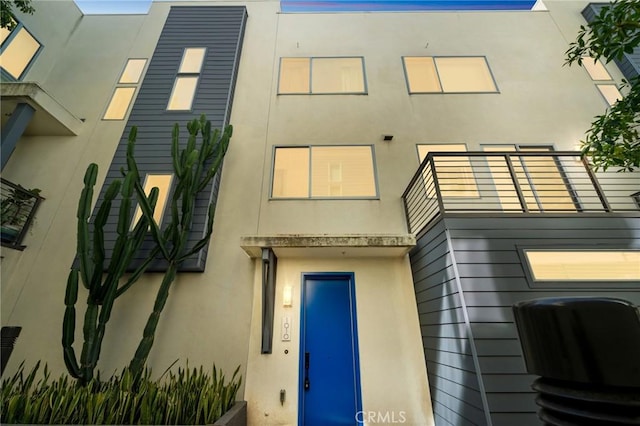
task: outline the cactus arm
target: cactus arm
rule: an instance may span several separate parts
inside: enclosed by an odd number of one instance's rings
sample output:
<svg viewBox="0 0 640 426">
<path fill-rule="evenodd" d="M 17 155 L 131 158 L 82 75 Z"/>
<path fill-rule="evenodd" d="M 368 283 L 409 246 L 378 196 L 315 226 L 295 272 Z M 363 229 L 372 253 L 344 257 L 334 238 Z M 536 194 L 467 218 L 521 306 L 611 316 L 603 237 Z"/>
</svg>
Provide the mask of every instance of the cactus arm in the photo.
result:
<svg viewBox="0 0 640 426">
<path fill-rule="evenodd" d="M 77 302 L 78 286 L 78 269 L 72 269 L 69 274 L 65 296 L 65 310 L 63 324 L 62 340 L 64 361 L 68 371 L 72 377 L 79 379 L 81 376 L 81 371 L 79 367 L 73 345 L 75 338 L 75 330 L 76 318 L 75 303 Z"/>
<path fill-rule="evenodd" d="M 90 364 L 90 358 L 95 339 L 98 310 L 98 305 L 89 300 L 88 301 L 84 319 L 83 332 L 83 337 L 84 341 L 80 359 L 81 363 L 82 377 L 83 382 L 86 383 L 90 381 L 93 377 L 93 371 L 95 367 Z"/>
<path fill-rule="evenodd" d="M 112 202 L 118 193 L 120 188 L 120 180 L 115 180 L 106 191 L 104 199 L 98 211 L 94 222 L 93 251 L 93 257 L 94 271 L 91 282 L 90 289 L 96 289 L 100 287 L 104 268 L 105 253 L 104 246 L 104 227 L 107 221 L 111 207 Z"/>
<path fill-rule="evenodd" d="M 154 307 L 147 321 L 142 338 L 128 367 L 135 377 L 141 374 L 153 344 L 160 316 L 165 306 L 171 286 L 176 278 L 177 271 L 182 262 L 205 246 L 209 240 L 213 230 L 214 204 L 210 205 L 208 210 L 207 227 L 204 237 L 191 248 L 186 247 L 193 220 L 196 200 L 199 192 L 206 188 L 219 170 L 231 136 L 232 129 L 229 125 L 221 135 L 218 131 L 212 133 L 210 124 L 203 115 L 199 120 L 193 120 L 186 125 L 190 136 L 184 149 L 179 149 L 177 129 L 174 128 L 173 137 L 172 154 L 177 182 L 170 200 L 171 212 L 171 221 L 161 235 L 154 221 L 151 225 L 152 236 L 168 262 L 168 266 L 155 299 Z M 202 132 L 202 143 L 196 148 L 196 137 Z M 141 207 L 147 217 L 148 210 L 144 205 L 144 200 L 140 200 Z M 136 184 L 137 195 L 141 198 L 142 188 Z M 167 246 L 171 248 L 170 253 L 166 251 Z M 213 164 L 207 165 L 212 160 Z"/>
<path fill-rule="evenodd" d="M 131 275 L 126 283 L 122 287 L 118 288 L 116 294 L 116 298 L 120 296 L 134 284 L 146 270 L 149 266 L 155 259 L 155 258 L 159 253 L 159 249 L 156 247 L 151 251 L 149 255 L 145 260 Z"/>
<path fill-rule="evenodd" d="M 219 140 L 215 145 L 212 150 L 211 157 L 215 157 L 214 161 L 204 178 L 200 183 L 198 187 L 198 191 L 203 190 L 206 186 L 213 178 L 218 171 L 228 148 L 233 129 L 231 125 L 228 125 Z"/>
<path fill-rule="evenodd" d="M 209 206 L 208 216 L 207 223 L 207 228 L 204 236 L 194 246 L 178 259 L 179 263 L 185 260 L 189 257 L 201 250 L 208 242 L 212 234 L 213 228 L 213 224 L 215 208 L 215 204 L 211 203 Z"/>
<path fill-rule="evenodd" d="M 91 206 L 93 194 L 93 188 L 96 182 L 98 170 L 98 166 L 92 162 L 87 168 L 84 179 L 84 187 L 82 191 L 78 205 L 77 217 L 78 221 L 77 225 L 78 229 L 77 252 L 79 256 L 80 264 L 80 274 L 85 288 L 90 288 L 90 280 L 93 275 L 93 268 L 90 259 L 90 248 L 89 227 L 88 223 L 91 211 Z"/>
<path fill-rule="evenodd" d="M 135 182 L 135 188 L 138 198 L 139 205 L 144 215 L 149 219 L 149 227 L 153 238 L 157 244 L 163 256 L 167 259 L 169 259 L 169 253 L 166 246 L 164 240 L 160 238 L 160 230 L 158 225 L 153 217 L 153 209 L 151 206 L 142 186 L 139 182 Z"/>
<path fill-rule="evenodd" d="M 133 173 L 136 180 L 140 179 L 139 178 L 139 172 L 134 157 L 134 151 L 135 143 L 137 135 L 137 127 L 133 126 L 130 132 L 128 139 L 126 154 L 127 167 L 129 171 Z"/>
<path fill-rule="evenodd" d="M 172 133 L 172 154 L 173 164 L 174 170 L 177 176 L 182 176 L 182 169 L 179 160 L 179 125 L 176 123 L 173 128 Z"/>
<path fill-rule="evenodd" d="M 155 330 L 156 330 L 161 313 L 166 303 L 169 293 L 170 287 L 176 276 L 178 264 L 174 262 L 170 262 L 160 287 L 154 304 L 153 311 L 149 317 L 145 326 L 142 340 L 141 340 L 133 358 L 130 363 L 129 368 L 135 376 L 139 376 L 145 364 L 154 341 Z"/>
</svg>

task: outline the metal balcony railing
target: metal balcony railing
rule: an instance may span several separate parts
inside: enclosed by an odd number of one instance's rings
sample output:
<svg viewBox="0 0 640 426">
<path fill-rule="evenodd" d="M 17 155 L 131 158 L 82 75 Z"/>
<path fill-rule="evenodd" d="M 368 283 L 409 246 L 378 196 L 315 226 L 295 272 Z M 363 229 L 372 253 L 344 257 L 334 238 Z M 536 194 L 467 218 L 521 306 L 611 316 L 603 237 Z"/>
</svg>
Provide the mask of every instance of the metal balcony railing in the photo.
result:
<svg viewBox="0 0 640 426">
<path fill-rule="evenodd" d="M 640 173 L 619 173 L 610 169 L 606 172 L 594 172 L 586 159 L 577 152 L 544 151 L 502 152 L 432 152 L 427 155 L 402 196 L 410 232 L 417 234 L 440 215 L 448 213 L 500 213 L 527 214 L 604 212 L 602 213 L 639 211 L 638 194 L 640 187 Z"/>
<path fill-rule="evenodd" d="M 0 188 L 0 207 L 1 241 L 2 246 L 8 247 L 20 250 L 24 249 L 22 242 L 33 220 L 36 211 L 40 203 L 44 199 L 38 194 L 40 190 L 28 190 L 4 179 L 0 178 L 1 183 Z"/>
</svg>

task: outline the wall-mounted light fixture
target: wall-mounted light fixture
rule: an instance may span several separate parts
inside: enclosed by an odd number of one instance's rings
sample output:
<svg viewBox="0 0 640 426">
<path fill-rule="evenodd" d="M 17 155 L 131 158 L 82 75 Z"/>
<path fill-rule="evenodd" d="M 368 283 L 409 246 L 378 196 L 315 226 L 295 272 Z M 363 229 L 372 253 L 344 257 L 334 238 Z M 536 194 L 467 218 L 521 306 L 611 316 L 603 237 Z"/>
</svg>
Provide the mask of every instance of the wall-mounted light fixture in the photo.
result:
<svg viewBox="0 0 640 426">
<path fill-rule="evenodd" d="M 283 287 L 283 306 L 286 307 L 291 307 L 292 305 L 292 287 L 287 285 Z"/>
<path fill-rule="evenodd" d="M 383 134 L 382 136 L 382 140 L 388 142 L 392 141 L 394 136 L 391 134 Z"/>
</svg>

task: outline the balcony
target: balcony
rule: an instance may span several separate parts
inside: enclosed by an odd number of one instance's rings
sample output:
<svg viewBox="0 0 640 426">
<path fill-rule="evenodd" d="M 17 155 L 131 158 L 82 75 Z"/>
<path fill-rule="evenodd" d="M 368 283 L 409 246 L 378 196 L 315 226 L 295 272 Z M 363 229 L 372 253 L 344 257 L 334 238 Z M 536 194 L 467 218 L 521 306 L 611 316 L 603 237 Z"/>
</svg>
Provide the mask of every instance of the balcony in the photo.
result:
<svg viewBox="0 0 640 426">
<path fill-rule="evenodd" d="M 34 218 L 36 210 L 43 199 L 39 194 L 39 190 L 29 190 L 1 178 L 0 195 L 1 225 L 1 245 L 22 251 L 25 247 L 22 243 L 25 236 Z"/>
<path fill-rule="evenodd" d="M 530 151 L 524 152 L 501 151 L 497 152 L 435 152 L 429 153 L 410 182 L 402 197 L 410 232 L 417 235 L 429 228 L 439 217 L 449 215 L 537 215 L 550 214 L 567 215 L 578 214 L 639 213 L 638 192 L 640 188 L 640 173 L 618 173 L 612 170 L 604 172 L 594 172 L 586 159 L 577 152 Z"/>
</svg>

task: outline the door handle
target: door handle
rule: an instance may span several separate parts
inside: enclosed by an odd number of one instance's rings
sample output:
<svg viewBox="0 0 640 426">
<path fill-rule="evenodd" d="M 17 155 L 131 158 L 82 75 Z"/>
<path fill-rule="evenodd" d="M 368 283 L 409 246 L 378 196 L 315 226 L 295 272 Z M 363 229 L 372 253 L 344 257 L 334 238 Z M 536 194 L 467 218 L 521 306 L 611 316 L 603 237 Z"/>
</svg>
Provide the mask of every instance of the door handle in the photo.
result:
<svg viewBox="0 0 640 426">
<path fill-rule="evenodd" d="M 304 389 L 309 391 L 310 387 L 309 374 L 310 354 L 311 353 L 307 352 L 305 354 L 305 370 Z"/>
</svg>

